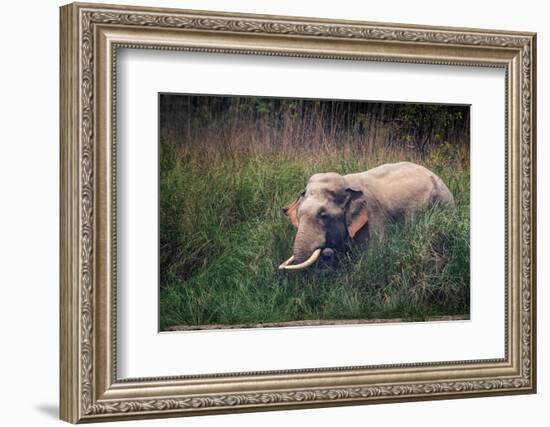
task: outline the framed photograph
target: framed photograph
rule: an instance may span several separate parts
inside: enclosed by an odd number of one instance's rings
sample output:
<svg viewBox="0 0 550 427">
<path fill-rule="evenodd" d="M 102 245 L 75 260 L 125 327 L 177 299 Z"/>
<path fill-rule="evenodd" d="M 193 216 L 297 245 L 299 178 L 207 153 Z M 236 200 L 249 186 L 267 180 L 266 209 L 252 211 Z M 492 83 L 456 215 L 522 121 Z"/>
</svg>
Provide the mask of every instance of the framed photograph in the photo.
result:
<svg viewBox="0 0 550 427">
<path fill-rule="evenodd" d="M 61 7 L 61 216 L 60 351 L 61 419 L 74 423 L 82 422 L 529 393 L 536 391 L 536 257 L 535 34 L 529 33 L 87 4 L 73 4 Z"/>
<path fill-rule="evenodd" d="M 178 331 L 230 328 L 275 327 L 379 322 L 453 320 L 469 319 L 470 289 L 470 172 L 469 105 L 374 102 L 327 99 L 312 99 L 173 94 L 159 94 L 159 219 L 160 331 Z"/>
</svg>

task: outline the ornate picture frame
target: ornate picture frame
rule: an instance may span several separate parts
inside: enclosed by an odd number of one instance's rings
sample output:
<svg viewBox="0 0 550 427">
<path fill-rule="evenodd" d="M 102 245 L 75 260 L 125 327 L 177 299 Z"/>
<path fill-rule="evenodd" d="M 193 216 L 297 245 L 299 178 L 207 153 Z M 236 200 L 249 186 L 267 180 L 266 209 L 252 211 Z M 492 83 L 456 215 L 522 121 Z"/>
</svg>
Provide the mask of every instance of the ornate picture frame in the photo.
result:
<svg viewBox="0 0 550 427">
<path fill-rule="evenodd" d="M 60 290 L 60 418 L 71 423 L 267 410 L 529 393 L 536 392 L 536 115 L 536 35 L 532 33 L 314 19 L 76 3 L 61 7 L 60 122 L 61 149 Z M 117 379 L 116 289 L 117 248 L 116 229 L 116 61 L 119 48 L 174 50 L 217 53 L 427 64 L 497 67 L 505 70 L 506 137 L 505 196 L 505 329 L 504 358 L 494 359 L 373 366 L 322 368 L 194 376 Z"/>
</svg>

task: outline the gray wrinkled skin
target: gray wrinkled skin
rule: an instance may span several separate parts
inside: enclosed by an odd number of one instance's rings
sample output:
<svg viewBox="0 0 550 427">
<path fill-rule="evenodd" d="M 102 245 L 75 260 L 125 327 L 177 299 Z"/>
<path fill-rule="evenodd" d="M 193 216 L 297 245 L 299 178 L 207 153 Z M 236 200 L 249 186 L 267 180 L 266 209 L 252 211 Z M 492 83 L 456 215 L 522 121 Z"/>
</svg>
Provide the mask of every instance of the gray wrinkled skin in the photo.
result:
<svg viewBox="0 0 550 427">
<path fill-rule="evenodd" d="M 401 220 L 405 215 L 428 209 L 436 204 L 446 207 L 454 207 L 454 197 L 443 181 L 435 174 L 422 166 L 408 162 L 381 165 L 368 171 L 343 176 L 333 172 L 314 174 L 309 180 L 305 190 L 285 211 L 291 220 L 293 214 L 297 231 L 293 247 L 294 264 L 298 264 L 309 258 L 316 249 L 322 249 L 322 258 L 331 262 L 338 253 L 344 251 L 352 241 L 365 242 L 373 235 L 383 239 L 385 223 Z"/>
</svg>

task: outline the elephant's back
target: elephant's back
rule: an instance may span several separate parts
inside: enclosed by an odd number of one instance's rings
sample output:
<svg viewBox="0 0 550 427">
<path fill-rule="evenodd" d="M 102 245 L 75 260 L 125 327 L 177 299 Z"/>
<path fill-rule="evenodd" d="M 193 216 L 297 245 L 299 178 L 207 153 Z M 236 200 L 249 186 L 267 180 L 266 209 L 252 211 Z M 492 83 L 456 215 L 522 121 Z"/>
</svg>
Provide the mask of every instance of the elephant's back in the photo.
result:
<svg viewBox="0 0 550 427">
<path fill-rule="evenodd" d="M 389 212 L 398 215 L 405 212 L 428 208 L 437 202 L 445 206 L 454 204 L 453 196 L 441 178 L 425 167 L 411 162 L 400 162 L 398 163 L 385 164 L 361 173 L 348 175 L 346 178 L 373 193 Z"/>
<path fill-rule="evenodd" d="M 397 185 L 402 184 L 407 187 L 409 181 L 413 180 L 418 182 L 419 179 L 424 181 L 429 182 L 432 176 L 436 176 L 435 174 L 423 166 L 409 162 L 399 162 L 395 163 L 390 163 L 381 165 L 364 172 L 347 175 L 346 178 L 352 180 L 358 180 L 362 182 L 378 182 L 386 184 L 393 184 Z"/>
</svg>

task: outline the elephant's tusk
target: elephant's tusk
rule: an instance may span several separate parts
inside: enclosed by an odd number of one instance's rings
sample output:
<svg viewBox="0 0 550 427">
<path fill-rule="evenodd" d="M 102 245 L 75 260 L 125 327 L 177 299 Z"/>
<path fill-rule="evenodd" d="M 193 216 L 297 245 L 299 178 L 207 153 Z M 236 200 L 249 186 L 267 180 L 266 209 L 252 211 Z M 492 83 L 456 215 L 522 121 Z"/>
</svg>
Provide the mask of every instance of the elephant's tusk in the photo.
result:
<svg viewBox="0 0 550 427">
<path fill-rule="evenodd" d="M 290 258 L 285 261 L 277 268 L 282 269 L 283 269 L 290 263 L 294 260 L 294 256 L 291 256 Z"/>
<path fill-rule="evenodd" d="M 279 266 L 279 269 L 294 270 L 298 270 L 306 268 L 310 266 L 316 262 L 319 257 L 321 253 L 321 249 L 316 249 L 309 258 L 305 261 L 299 264 L 293 265 L 288 265 L 294 258 L 293 256 Z"/>
</svg>

